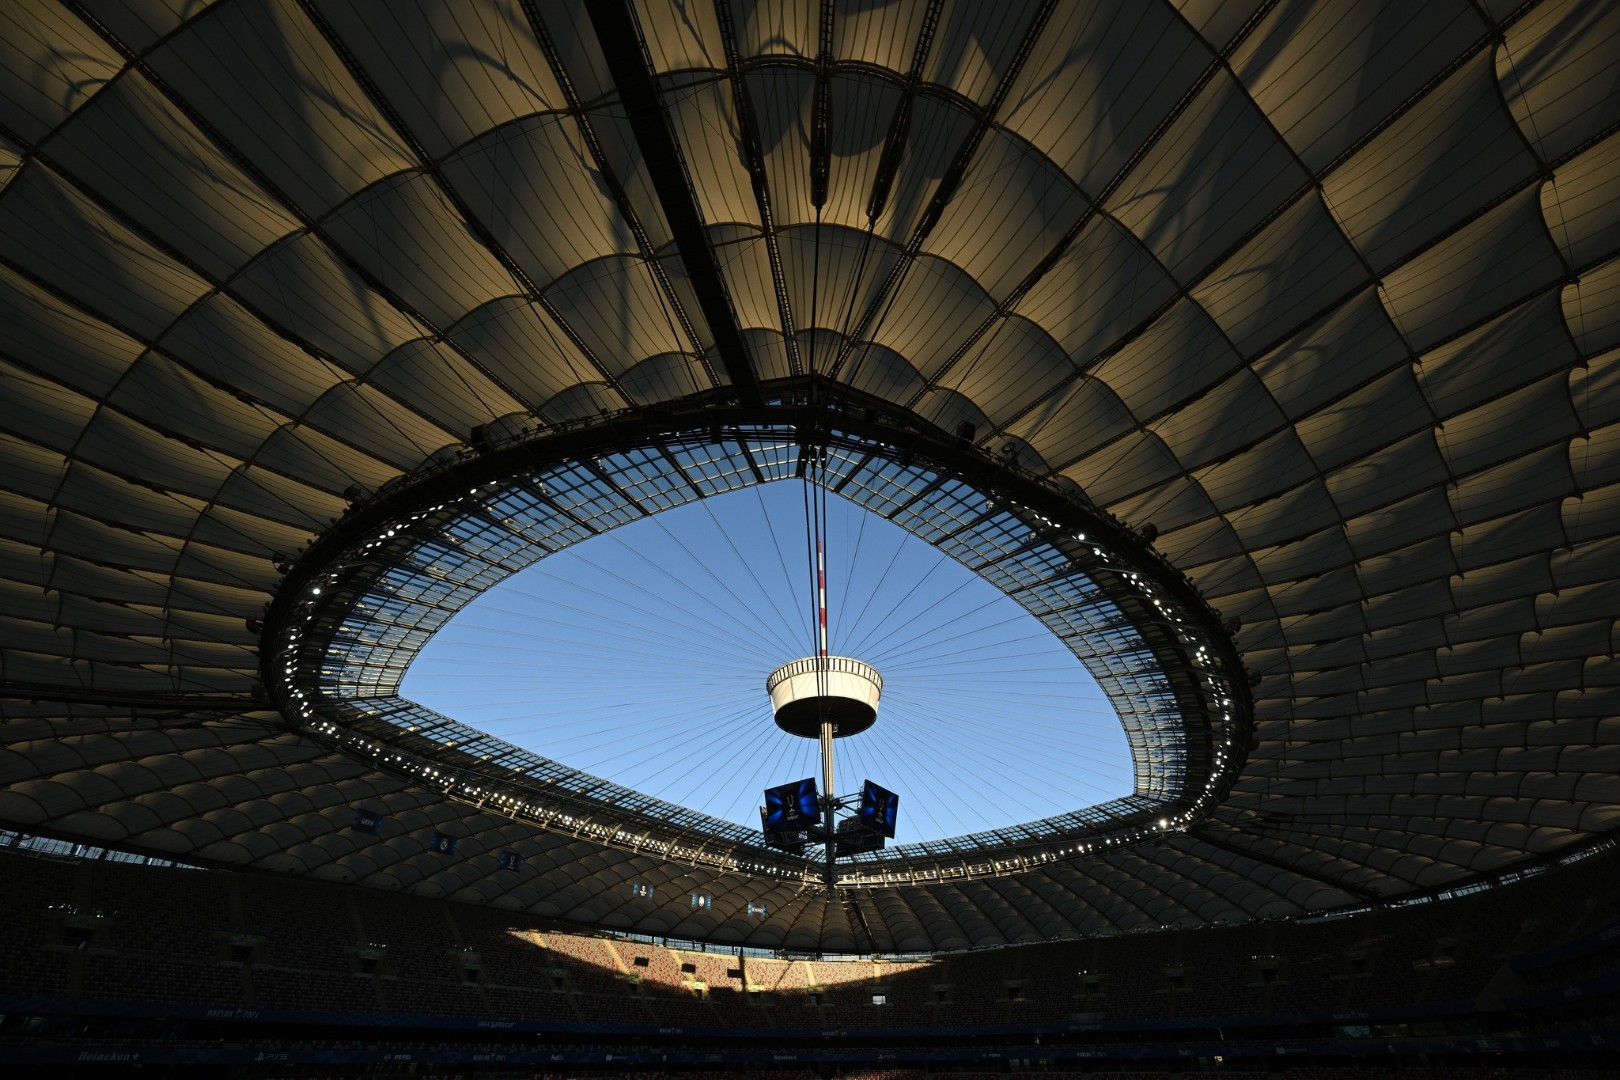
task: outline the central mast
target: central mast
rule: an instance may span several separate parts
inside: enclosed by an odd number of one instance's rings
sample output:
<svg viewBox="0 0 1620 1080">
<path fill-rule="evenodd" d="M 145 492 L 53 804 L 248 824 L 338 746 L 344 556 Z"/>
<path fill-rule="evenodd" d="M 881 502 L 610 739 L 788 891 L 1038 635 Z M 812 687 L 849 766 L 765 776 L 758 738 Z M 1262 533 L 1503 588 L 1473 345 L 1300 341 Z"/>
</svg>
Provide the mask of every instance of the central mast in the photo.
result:
<svg viewBox="0 0 1620 1080">
<path fill-rule="evenodd" d="M 830 433 L 817 406 L 819 378 L 813 336 L 809 343 L 809 412 L 815 419 L 799 432 L 799 476 L 804 482 L 807 552 L 810 561 L 813 655 L 784 665 L 771 674 L 765 683 L 778 727 L 795 735 L 818 738 L 821 766 L 821 789 L 818 795 L 813 778 L 767 790 L 760 821 L 767 845 L 799 853 L 814 841 L 823 844 L 823 879 L 830 902 L 836 889 L 836 858 L 882 848 L 886 837 L 893 837 L 898 797 L 867 780 L 853 817 L 846 818 L 841 836 L 837 817 L 840 807 L 856 807 L 856 798 L 841 800 L 835 791 L 834 739 L 862 732 L 874 724 L 883 681 L 874 668 L 856 659 L 830 656 L 827 575 L 827 464 Z M 816 204 L 816 282 L 819 286 L 820 217 L 826 182 L 824 173 Z M 813 287 L 812 311 L 819 308 Z"/>
<path fill-rule="evenodd" d="M 858 796 L 839 797 L 835 789 L 834 740 L 861 733 L 875 724 L 883 681 L 877 670 L 856 658 L 833 655 L 829 647 L 825 450 L 807 440 L 803 445 L 801 477 L 805 481 L 806 549 L 808 555 L 813 653 L 778 667 L 765 681 L 776 725 L 793 736 L 818 739 L 821 765 L 820 789 L 814 777 L 766 790 L 760 821 L 767 845 L 800 854 L 817 842 L 823 846 L 821 875 L 830 895 L 836 888 L 836 858 L 882 849 L 885 839 L 894 837 L 898 797 L 868 780 Z M 839 810 L 854 810 L 840 823 Z"/>
<path fill-rule="evenodd" d="M 823 814 L 823 830 L 826 837 L 824 881 L 830 895 L 836 889 L 835 856 L 836 852 L 834 812 L 836 804 L 834 781 L 834 755 L 833 751 L 834 727 L 832 711 L 824 705 L 820 710 L 819 741 L 822 770 Z M 828 675 L 825 662 L 828 656 L 828 631 L 825 560 L 825 531 L 824 514 L 817 513 L 813 527 L 815 534 L 818 622 L 818 657 L 823 663 L 817 666 L 818 699 L 825 703 L 828 696 Z M 812 504 L 817 503 L 823 489 L 813 484 L 810 493 Z"/>
</svg>

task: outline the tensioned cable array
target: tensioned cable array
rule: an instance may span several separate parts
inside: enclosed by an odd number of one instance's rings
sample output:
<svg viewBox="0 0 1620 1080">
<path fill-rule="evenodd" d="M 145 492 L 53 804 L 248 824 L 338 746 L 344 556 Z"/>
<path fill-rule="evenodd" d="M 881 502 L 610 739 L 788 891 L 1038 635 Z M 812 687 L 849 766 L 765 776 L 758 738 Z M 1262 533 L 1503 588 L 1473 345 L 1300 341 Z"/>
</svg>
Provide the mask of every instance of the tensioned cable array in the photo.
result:
<svg viewBox="0 0 1620 1080">
<path fill-rule="evenodd" d="M 416 660 L 402 689 L 406 696 L 496 735 L 599 775 L 739 823 L 748 823 L 761 788 L 816 772 L 815 743 L 788 735 L 766 721 L 761 678 L 805 639 L 803 608 L 779 603 L 802 578 L 782 561 L 774 535 L 810 496 L 788 481 L 709 500 L 625 527 L 596 543 L 557 554 L 491 591 L 443 628 Z M 838 740 L 843 768 L 905 790 L 909 835 L 931 839 L 1012 824 L 1123 794 L 1131 788 L 1130 762 L 1116 714 L 1072 655 L 1023 609 L 943 554 L 840 498 L 827 503 L 829 587 L 865 602 L 831 607 L 828 634 L 845 651 L 860 651 L 887 676 L 882 721 L 861 736 Z M 992 771 L 1004 781 L 993 804 L 973 806 L 955 795 L 960 778 L 972 771 Z"/>
</svg>

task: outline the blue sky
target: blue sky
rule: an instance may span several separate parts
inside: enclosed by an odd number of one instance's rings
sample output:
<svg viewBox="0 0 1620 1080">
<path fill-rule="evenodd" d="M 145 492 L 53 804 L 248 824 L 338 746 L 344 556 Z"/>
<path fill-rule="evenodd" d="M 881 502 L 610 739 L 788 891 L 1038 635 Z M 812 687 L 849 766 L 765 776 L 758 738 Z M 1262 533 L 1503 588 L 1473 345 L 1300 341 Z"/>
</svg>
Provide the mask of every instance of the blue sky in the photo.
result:
<svg viewBox="0 0 1620 1080">
<path fill-rule="evenodd" d="M 464 609 L 421 651 L 403 681 L 404 696 L 527 749 L 638 790 L 754 828 L 763 788 L 820 773 L 816 744 L 775 728 L 763 682 L 775 666 L 816 651 L 802 482 L 791 479 L 714 497 L 629 524 L 545 559 L 497 586 Z M 1085 669 L 1041 623 L 972 572 L 878 516 L 835 496 L 827 499 L 830 651 L 872 663 L 886 680 L 877 723 L 869 732 L 837 740 L 837 793 L 855 793 L 867 777 L 901 795 L 898 842 L 936 839 L 1045 817 L 1130 793 L 1132 770 L 1117 716 Z"/>
</svg>

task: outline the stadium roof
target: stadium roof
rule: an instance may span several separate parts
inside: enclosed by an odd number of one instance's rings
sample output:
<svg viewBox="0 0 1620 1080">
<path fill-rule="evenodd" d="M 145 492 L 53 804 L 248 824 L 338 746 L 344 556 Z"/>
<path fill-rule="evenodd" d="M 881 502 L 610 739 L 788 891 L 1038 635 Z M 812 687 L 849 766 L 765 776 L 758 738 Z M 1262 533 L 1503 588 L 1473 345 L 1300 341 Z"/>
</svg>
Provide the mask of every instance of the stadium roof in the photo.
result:
<svg viewBox="0 0 1620 1080">
<path fill-rule="evenodd" d="M 606 927 L 768 947 L 913 951 L 1292 914 L 1391 899 L 1484 879 L 1603 839 L 1620 813 L 1620 66 L 1620 5 L 1588 2 L 943 2 L 336 2 L 23 0 L 0 10 L 0 824 L 192 861 L 299 874 L 503 905 Z M 1218 647 L 1253 676 L 1253 750 L 1190 827 L 1046 859 L 975 862 L 827 896 L 814 884 L 601 836 L 587 818 L 534 822 L 396 768 L 307 722 L 261 662 L 261 620 L 288 627 L 286 582 L 308 583 L 376 507 L 470 470 L 497 484 L 564 447 L 583 455 L 682 417 L 735 432 L 817 385 L 905 458 L 904 431 L 928 449 L 965 433 L 976 447 L 938 453 L 952 474 L 1058 492 L 1151 540 L 1197 618 L 1241 623 Z M 454 860 L 426 851 L 423 835 L 442 826 L 462 837 Z M 379 837 L 352 829 L 357 806 L 387 815 Z M 494 853 L 523 852 L 524 873 L 501 872 Z"/>
</svg>

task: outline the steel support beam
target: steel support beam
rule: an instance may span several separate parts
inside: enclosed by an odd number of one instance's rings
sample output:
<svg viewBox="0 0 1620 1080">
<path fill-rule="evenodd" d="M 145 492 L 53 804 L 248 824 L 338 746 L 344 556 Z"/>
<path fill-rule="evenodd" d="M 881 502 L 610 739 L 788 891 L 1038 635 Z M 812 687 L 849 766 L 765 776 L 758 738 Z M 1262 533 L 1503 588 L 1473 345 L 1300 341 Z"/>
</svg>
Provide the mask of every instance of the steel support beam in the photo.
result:
<svg viewBox="0 0 1620 1080">
<path fill-rule="evenodd" d="M 757 380 L 720 268 L 704 226 L 694 190 L 655 81 L 640 28 L 628 0 L 597 0 L 587 5 L 590 20 L 629 119 L 631 129 L 721 361 L 742 405 L 752 405 L 760 402 Z"/>
</svg>

